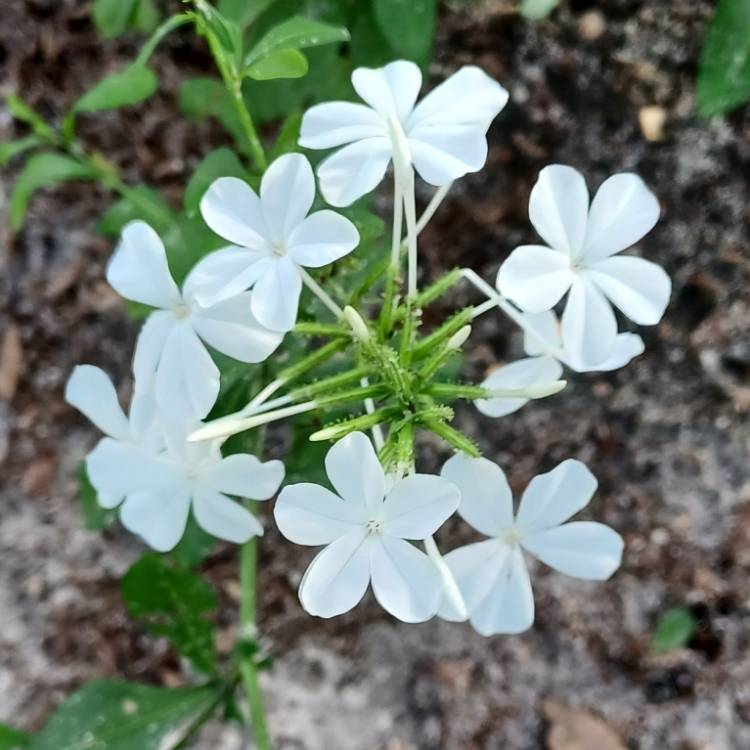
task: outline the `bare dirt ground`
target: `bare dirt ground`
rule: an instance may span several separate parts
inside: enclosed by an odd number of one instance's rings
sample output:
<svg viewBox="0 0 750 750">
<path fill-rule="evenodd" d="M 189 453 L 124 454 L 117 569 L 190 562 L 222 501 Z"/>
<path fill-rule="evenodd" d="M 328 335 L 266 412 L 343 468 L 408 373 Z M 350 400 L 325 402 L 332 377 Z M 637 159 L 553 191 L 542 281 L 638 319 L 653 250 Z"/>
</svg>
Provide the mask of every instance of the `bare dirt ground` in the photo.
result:
<svg viewBox="0 0 750 750">
<path fill-rule="evenodd" d="M 629 367 L 613 374 L 576 377 L 561 396 L 531 405 L 502 422 L 486 420 L 467 408 L 460 423 L 506 471 L 515 490 L 568 456 L 584 459 L 601 481 L 590 514 L 622 531 L 628 545 L 622 570 L 607 584 L 580 583 L 540 568 L 536 578 L 537 623 L 524 636 L 484 639 L 466 627 L 437 621 L 410 627 L 393 621 L 371 602 L 332 622 L 312 621 L 301 611 L 294 592 L 310 553 L 287 544 L 270 528 L 262 542 L 261 626 L 277 664 L 266 677 L 271 727 L 279 748 L 373 750 L 741 750 L 750 747 L 750 478 L 748 467 L 750 443 L 750 107 L 707 123 L 694 114 L 694 82 L 699 45 L 713 3 L 706 0 L 568 0 L 551 20 L 531 25 L 509 12 L 510 2 L 488 2 L 443 14 L 432 77 L 437 81 L 465 62 L 479 64 L 510 88 L 511 103 L 490 130 L 491 152 L 486 170 L 461 182 L 423 239 L 428 275 L 458 264 L 471 266 L 491 280 L 510 249 L 533 238 L 525 206 L 539 167 L 557 161 L 583 169 L 593 186 L 615 171 L 637 170 L 663 202 L 663 220 L 642 244 L 642 253 L 664 265 L 674 280 L 673 300 L 661 325 L 644 333 L 648 351 Z M 33 201 L 26 229 L 14 237 L 0 227 L 3 360 L 0 409 L 0 719 L 35 730 L 63 697 L 92 676 L 113 676 L 171 685 L 186 679 L 173 653 L 128 621 L 119 593 L 119 578 L 141 551 L 140 544 L 116 527 L 100 536 L 84 531 L 76 494 L 75 468 L 97 436 L 62 400 L 62 387 L 74 363 L 91 361 L 126 383 L 135 327 L 103 280 L 103 265 L 112 249 L 94 230 L 106 197 L 94 187 L 77 184 L 44 192 Z M 16 90 L 49 116 L 57 116 L 102 72 L 133 56 L 134 41 L 102 43 L 91 30 L 86 3 L 46 0 L 3 0 L 0 51 L 1 92 Z M 181 76 L 209 69 L 199 44 L 178 36 L 156 57 L 163 89 L 148 104 L 89 121 L 85 137 L 123 167 L 128 178 L 162 187 L 175 205 L 196 158 L 223 141 L 218 130 L 177 120 L 176 94 Z M 519 354 L 518 337 L 498 313 L 478 324 L 468 373 L 479 378 L 488 366 Z M 699 632 L 686 649 L 655 656 L 648 643 L 660 613 L 675 605 L 690 606 L 700 622 Z M 223 594 L 222 628 L 230 634 L 236 584 L 233 549 L 221 546 L 204 566 Z M 238 730 L 208 727 L 198 747 L 231 750 L 243 746 Z M 442 531 L 441 542 L 449 549 L 470 539 L 465 527 L 456 522 Z M 443 447 L 427 441 L 422 465 L 433 469 L 447 454 Z M 0 139 L 15 134 L 9 114 L 0 108 Z M 653 132 L 653 114 L 666 117 L 662 133 Z M 8 180 L 0 189 L 0 207 L 7 202 Z M 453 302 L 469 301 L 466 289 Z"/>
</svg>

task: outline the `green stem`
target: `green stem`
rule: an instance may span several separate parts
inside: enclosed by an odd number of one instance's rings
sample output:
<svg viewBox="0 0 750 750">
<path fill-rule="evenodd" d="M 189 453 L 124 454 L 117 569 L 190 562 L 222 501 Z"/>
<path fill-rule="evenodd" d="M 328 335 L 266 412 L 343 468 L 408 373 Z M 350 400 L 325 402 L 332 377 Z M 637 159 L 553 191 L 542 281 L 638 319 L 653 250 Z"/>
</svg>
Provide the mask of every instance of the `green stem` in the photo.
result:
<svg viewBox="0 0 750 750">
<path fill-rule="evenodd" d="M 157 28 L 142 48 L 135 62 L 136 64 L 145 65 L 149 60 L 161 40 L 178 27 L 194 21 L 195 17 L 192 13 L 175 14 L 168 19 Z"/>
<path fill-rule="evenodd" d="M 241 79 L 237 78 L 230 80 L 224 79 L 229 91 L 233 104 L 242 125 L 249 149 L 256 166 L 259 170 L 264 171 L 267 167 L 267 160 L 263 147 L 259 138 L 251 116 L 246 106 L 242 92 L 242 84 Z"/>
</svg>

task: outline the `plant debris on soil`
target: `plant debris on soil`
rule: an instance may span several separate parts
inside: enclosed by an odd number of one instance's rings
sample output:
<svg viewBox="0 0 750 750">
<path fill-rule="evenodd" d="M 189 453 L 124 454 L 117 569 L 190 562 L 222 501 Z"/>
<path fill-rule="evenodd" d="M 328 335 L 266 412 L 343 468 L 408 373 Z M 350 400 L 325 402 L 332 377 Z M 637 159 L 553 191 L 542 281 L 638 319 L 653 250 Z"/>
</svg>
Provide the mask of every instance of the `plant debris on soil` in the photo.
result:
<svg viewBox="0 0 750 750">
<path fill-rule="evenodd" d="M 423 272 L 430 278 L 456 265 L 468 265 L 490 280 L 513 247 L 535 240 L 527 215 L 528 194 L 542 165 L 571 163 L 586 174 L 592 189 L 614 171 L 636 171 L 649 183 L 663 205 L 663 219 L 638 250 L 665 267 L 675 282 L 672 301 L 660 326 L 642 330 L 647 352 L 616 373 L 574 376 L 564 392 L 497 422 L 466 407 L 456 419 L 503 468 L 515 492 L 565 458 L 583 459 L 599 479 L 599 489 L 585 515 L 616 527 L 627 540 L 623 567 L 607 584 L 576 581 L 539 566 L 535 576 L 536 625 L 523 636 L 482 638 L 468 627 L 435 620 L 417 627 L 393 621 L 369 598 L 351 614 L 329 621 L 311 619 L 300 609 L 295 590 L 312 553 L 282 541 L 268 517 L 261 547 L 260 612 L 264 646 L 275 656 L 274 669 L 264 675 L 271 729 L 278 748 L 373 750 L 739 750 L 750 747 L 750 472 L 750 107 L 707 122 L 695 114 L 695 75 L 701 39 L 714 4 L 706 0 L 568 0 L 546 21 L 528 23 L 514 12 L 515 1 L 490 0 L 443 9 L 430 81 L 436 83 L 464 63 L 478 64 L 509 88 L 512 100 L 490 130 L 490 153 L 486 169 L 459 182 L 421 240 Z M 103 267 L 113 247 L 94 230 L 108 197 L 96 186 L 76 183 L 35 196 L 25 226 L 15 237 L 0 225 L 0 469 L 3 479 L 0 521 L 0 720 L 35 731 L 67 694 L 92 677 L 112 676 L 171 686 L 189 679 L 172 651 L 127 618 L 118 582 L 143 546 L 117 526 L 100 535 L 85 531 L 77 495 L 76 468 L 97 438 L 94 428 L 62 402 L 65 381 L 75 363 L 95 363 L 127 387 L 136 324 L 104 280 Z M 97 78 L 134 57 L 138 38 L 102 42 L 90 24 L 90 4 L 68 0 L 4 0 L 0 40 L 0 93 L 16 91 L 48 117 L 57 118 Z M 186 122 L 177 111 L 178 84 L 186 75 L 207 74 L 211 63 L 199 40 L 177 32 L 153 58 L 161 83 L 159 94 L 141 106 L 84 119 L 83 139 L 120 165 L 128 181 L 158 186 L 175 206 L 200 155 L 228 140 L 215 124 Z M 498 312 L 478 319 L 466 368 L 472 379 L 521 353 L 519 334 Z M 235 549 L 221 545 L 203 567 L 222 595 L 218 648 L 230 651 L 238 587 Z M 699 624 L 687 647 L 656 654 L 650 644 L 661 614 L 673 607 L 689 608 Z M 210 725 L 196 747 L 229 750 L 245 747 L 239 729 Z M 453 520 L 439 534 L 440 547 L 450 549 L 474 538 L 465 525 Z M 424 471 L 437 468 L 449 453 L 439 441 L 424 440 L 420 452 Z M 427 325 L 474 294 L 463 288 L 424 316 Z M 18 136 L 8 112 L 0 107 L 0 140 Z M 6 208 L 13 168 L 0 186 L 0 206 Z"/>
</svg>

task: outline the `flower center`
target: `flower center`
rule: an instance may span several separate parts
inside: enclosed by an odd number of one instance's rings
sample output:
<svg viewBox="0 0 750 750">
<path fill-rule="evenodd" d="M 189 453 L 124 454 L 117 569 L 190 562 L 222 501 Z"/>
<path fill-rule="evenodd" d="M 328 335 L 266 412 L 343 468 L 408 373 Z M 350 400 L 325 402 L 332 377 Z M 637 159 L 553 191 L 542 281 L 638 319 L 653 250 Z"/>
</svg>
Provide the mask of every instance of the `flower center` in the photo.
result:
<svg viewBox="0 0 750 750">
<path fill-rule="evenodd" d="M 189 317 L 191 312 L 189 307 L 183 303 L 180 303 L 173 308 L 173 314 L 176 320 L 180 321 L 185 319 Z"/>
<path fill-rule="evenodd" d="M 521 535 L 516 528 L 512 528 L 506 532 L 502 540 L 508 545 L 513 546 L 519 543 L 521 539 Z"/>
<path fill-rule="evenodd" d="M 383 525 L 382 521 L 375 519 L 371 519 L 367 521 L 366 527 L 368 534 L 372 534 L 371 535 L 379 533 L 382 531 Z"/>
<path fill-rule="evenodd" d="M 282 245 L 274 245 L 273 250 L 273 254 L 279 257 L 284 257 L 287 253 L 287 249 L 285 245 L 281 244 Z"/>
</svg>

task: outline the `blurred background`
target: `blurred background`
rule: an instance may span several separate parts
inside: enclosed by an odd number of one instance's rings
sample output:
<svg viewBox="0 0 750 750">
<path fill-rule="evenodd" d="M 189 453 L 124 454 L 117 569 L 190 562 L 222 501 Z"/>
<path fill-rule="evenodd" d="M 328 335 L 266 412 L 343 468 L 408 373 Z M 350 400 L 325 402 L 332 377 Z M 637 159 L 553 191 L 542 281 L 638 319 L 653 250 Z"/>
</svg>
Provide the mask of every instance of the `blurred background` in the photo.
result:
<svg viewBox="0 0 750 750">
<path fill-rule="evenodd" d="M 418 31 L 360 0 L 339 2 L 354 40 L 309 53 L 310 73 L 300 82 L 252 82 L 245 91 L 267 138 L 278 132 L 281 116 L 345 87 L 351 66 L 406 56 L 423 62 L 430 87 L 466 63 L 479 65 L 510 90 L 510 103 L 493 124 L 486 169 L 459 181 L 420 240 L 426 276 L 465 264 L 490 280 L 513 247 L 535 240 L 527 216 L 528 194 L 542 165 L 567 163 L 584 172 L 592 189 L 614 171 L 638 171 L 663 204 L 662 221 L 638 249 L 666 268 L 674 283 L 673 299 L 660 326 L 642 331 L 647 352 L 616 373 L 574 376 L 565 392 L 495 422 L 466 407 L 458 422 L 504 468 L 515 491 L 565 458 L 585 460 L 601 483 L 588 514 L 620 530 L 627 542 L 623 567 L 608 584 L 575 581 L 540 567 L 535 578 L 537 624 L 525 635 L 484 639 L 467 627 L 437 620 L 416 626 L 395 622 L 371 600 L 334 621 L 311 620 L 300 608 L 295 592 L 311 552 L 285 543 L 268 521 L 261 546 L 259 606 L 264 645 L 276 657 L 273 669 L 262 676 L 277 748 L 375 750 L 736 750 L 750 749 L 750 429 L 750 106 L 750 5 L 743 0 L 722 0 L 727 26 L 713 32 L 713 52 L 700 54 L 717 4 L 708 0 L 561 0 L 524 8 L 505 0 L 443 3 L 433 19 L 427 0 L 400 4 L 418 19 Z M 156 685 L 180 685 L 188 679 L 174 651 L 127 616 L 119 581 L 143 547 L 115 523 L 96 534 L 90 506 L 82 505 L 76 471 L 98 433 L 61 399 L 65 381 L 76 362 L 99 364 L 128 392 L 131 351 L 138 325 L 105 281 L 103 269 L 128 208 L 111 209 L 113 193 L 96 182 L 72 181 L 44 189 L 26 176 L 27 213 L 12 194 L 27 155 L 5 151 L 0 191 L 0 627 L 0 721 L 36 731 L 66 696 L 92 677 L 113 676 Z M 178 210 L 187 181 L 208 151 L 231 144 L 231 128 L 207 85 L 188 82 L 217 76 L 204 42 L 188 27 L 168 36 L 150 59 L 159 89 L 144 102 L 78 117 L 78 139 L 116 165 L 122 181 L 160 191 L 168 210 Z M 0 94 L 17 94 L 47 122 L 60 126 L 65 114 L 93 83 L 131 63 L 159 14 L 179 11 L 179 3 L 146 3 L 118 19 L 77 0 L 1 0 Z M 482 316 L 465 369 L 474 378 L 521 353 L 519 335 L 500 314 Z M 234 547 L 218 545 L 201 566 L 220 594 L 218 649 L 230 650 L 238 586 Z M 196 746 L 218 750 L 244 747 L 238 728 L 207 725 Z M 17 105 L 0 105 L 0 143 L 29 136 Z M 421 466 L 433 471 L 448 454 L 445 445 L 424 441 Z M 440 542 L 448 549 L 473 538 L 458 521 L 441 530 Z M 427 324 L 475 297 L 461 289 L 427 316 Z M 295 12 L 331 14 L 333 1 L 285 3 Z M 388 218 L 387 187 L 377 211 Z"/>
</svg>

